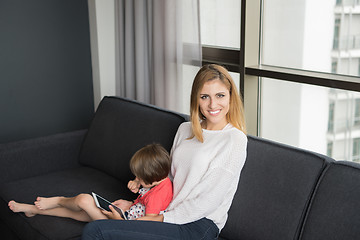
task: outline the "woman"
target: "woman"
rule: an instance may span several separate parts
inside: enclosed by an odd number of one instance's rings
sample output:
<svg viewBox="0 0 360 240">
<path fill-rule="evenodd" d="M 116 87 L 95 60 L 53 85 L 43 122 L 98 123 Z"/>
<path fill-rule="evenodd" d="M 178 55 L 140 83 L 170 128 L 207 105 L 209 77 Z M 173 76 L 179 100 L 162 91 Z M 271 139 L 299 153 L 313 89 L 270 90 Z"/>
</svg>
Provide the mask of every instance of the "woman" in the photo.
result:
<svg viewBox="0 0 360 240">
<path fill-rule="evenodd" d="M 243 105 L 235 85 L 230 75 L 226 69 L 220 66 L 212 64 L 203 66 L 196 75 L 192 86 L 190 115 L 191 121 L 180 125 L 175 137 L 171 153 L 172 160 L 171 173 L 174 189 L 174 197 L 165 213 L 145 220 L 159 221 L 163 223 L 135 221 L 131 222 L 123 221 L 98 221 L 88 224 L 84 230 L 83 239 L 216 239 L 219 233 L 225 224 L 228 211 L 237 188 L 241 170 L 245 162 L 247 141 L 243 109 Z M 128 185 L 136 190 L 138 186 L 137 181 L 131 181 Z M 118 214 L 114 210 L 113 215 Z"/>
</svg>

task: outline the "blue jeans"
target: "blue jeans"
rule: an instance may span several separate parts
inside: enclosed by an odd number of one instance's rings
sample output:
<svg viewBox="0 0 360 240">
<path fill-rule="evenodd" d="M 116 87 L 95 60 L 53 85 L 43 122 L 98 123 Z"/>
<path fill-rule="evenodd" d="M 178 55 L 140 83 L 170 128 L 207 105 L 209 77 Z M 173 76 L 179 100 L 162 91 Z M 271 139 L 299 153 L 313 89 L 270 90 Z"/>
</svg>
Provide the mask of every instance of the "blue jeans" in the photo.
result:
<svg viewBox="0 0 360 240">
<path fill-rule="evenodd" d="M 219 230 L 215 224 L 209 219 L 204 218 L 194 222 L 182 225 L 158 222 L 144 221 L 133 221 L 111 220 L 100 220 L 91 222 L 85 226 L 82 237 L 82 240 L 96 240 L 94 239 L 119 240 L 123 239 L 130 240 L 138 240 L 142 239 L 155 240 L 173 240 L 178 239 L 187 240 L 185 239 L 194 240 L 200 239 L 205 240 L 213 240 L 218 238 Z"/>
</svg>

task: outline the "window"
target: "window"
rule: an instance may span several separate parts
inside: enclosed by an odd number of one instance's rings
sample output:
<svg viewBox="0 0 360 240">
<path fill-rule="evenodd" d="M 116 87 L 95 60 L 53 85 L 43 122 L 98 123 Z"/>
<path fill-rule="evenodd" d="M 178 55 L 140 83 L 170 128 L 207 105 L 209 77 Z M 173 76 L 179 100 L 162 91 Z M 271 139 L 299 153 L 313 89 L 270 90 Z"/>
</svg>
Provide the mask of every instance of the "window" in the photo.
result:
<svg viewBox="0 0 360 240">
<path fill-rule="evenodd" d="M 352 158 L 351 151 L 351 143 L 353 138 L 360 137 L 360 93 L 351 91 L 337 90 L 330 88 L 291 82 L 268 78 L 262 78 L 260 101 L 260 114 L 259 135 L 268 139 L 317 152 L 341 160 Z"/>
<path fill-rule="evenodd" d="M 228 69 L 236 84 L 240 87 L 239 60 L 241 17 L 241 1 L 237 0 L 200 0 L 200 12 L 201 34 L 201 41 L 203 46 L 203 63 L 217 63 L 223 65 Z"/>
<path fill-rule="evenodd" d="M 355 140 L 354 138 L 353 144 L 352 159 L 352 160 L 356 162 L 360 162 L 360 138 L 356 138 Z"/>
<path fill-rule="evenodd" d="M 331 102 L 329 106 L 329 111 L 328 126 L 328 132 L 333 132 L 334 130 L 334 113 L 335 103 L 333 102 Z"/>
<path fill-rule="evenodd" d="M 200 10 L 201 32 L 202 45 L 222 46 L 223 47 L 240 49 L 240 15 L 241 1 L 237 0 L 200 0 Z"/>
<path fill-rule="evenodd" d="M 340 19 L 334 16 L 334 1 L 299 1 L 277 0 L 267 0 L 262 2 L 264 2 L 262 28 L 262 41 L 261 64 L 298 69 L 325 72 L 331 73 L 332 47 L 337 48 L 339 33 L 340 35 Z"/>
<path fill-rule="evenodd" d="M 337 73 L 337 60 L 333 60 L 332 62 L 331 73 Z"/>
<path fill-rule="evenodd" d="M 335 20 L 334 34 L 333 45 L 333 49 L 335 50 L 339 48 L 339 41 L 340 25 L 340 19 L 338 16 Z"/>
<path fill-rule="evenodd" d="M 327 145 L 327 156 L 332 156 L 333 143 L 331 142 L 330 141 Z"/>
<path fill-rule="evenodd" d="M 339 160 L 352 159 L 353 143 L 354 138 L 360 138 L 358 128 L 354 128 L 357 117 L 360 113 L 356 109 L 356 99 L 360 98 L 360 65 L 359 60 L 360 56 L 358 39 L 360 35 L 360 16 L 356 7 L 358 0 L 333 1 L 301 1 L 274 0 L 242 0 L 237 14 L 240 19 L 240 50 L 236 45 L 206 42 L 203 47 L 203 61 L 223 64 L 235 72 L 239 72 L 241 81 L 240 86 L 244 93 L 244 100 L 249 134 L 255 135 L 325 154 Z M 201 5 L 206 1 L 202 0 Z"/>
<path fill-rule="evenodd" d="M 360 98 L 356 98 L 358 99 L 355 99 L 355 103 L 354 116 L 354 126 L 359 126 L 360 124 Z"/>
<path fill-rule="evenodd" d="M 264 19 L 262 27 L 263 36 L 262 41 L 261 62 L 265 65 L 282 67 L 283 72 L 290 72 L 294 69 L 298 69 L 303 74 L 313 74 L 308 70 L 329 73 L 340 73 L 350 75 L 358 74 L 351 71 L 353 59 L 346 51 L 350 51 L 355 48 L 353 35 L 357 33 L 355 25 L 360 29 L 360 20 L 357 24 L 353 16 L 351 24 L 343 9 L 335 9 L 334 2 L 301 1 L 297 2 L 282 0 L 266 0 L 264 4 Z M 299 83 L 294 83 L 268 78 L 261 78 L 261 91 L 260 96 L 261 102 L 259 132 L 260 136 L 302 148 L 329 155 L 338 159 L 351 159 L 350 148 L 351 136 L 358 134 L 352 126 L 352 111 L 354 98 L 360 95 L 354 92 L 346 91 Z M 344 25 L 350 30 L 341 32 L 341 15 L 345 20 Z M 318 10 L 321 6 L 322 12 Z M 277 11 L 281 7 L 282 11 Z"/>
</svg>

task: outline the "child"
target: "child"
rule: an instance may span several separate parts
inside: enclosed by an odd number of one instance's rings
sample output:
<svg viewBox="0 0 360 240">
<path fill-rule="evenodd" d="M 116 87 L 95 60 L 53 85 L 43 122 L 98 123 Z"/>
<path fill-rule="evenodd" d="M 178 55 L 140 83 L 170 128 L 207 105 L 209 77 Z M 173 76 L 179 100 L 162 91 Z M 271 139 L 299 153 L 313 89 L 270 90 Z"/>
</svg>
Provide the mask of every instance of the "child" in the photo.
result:
<svg viewBox="0 0 360 240">
<path fill-rule="evenodd" d="M 146 146 L 135 153 L 130 162 L 130 168 L 132 172 L 136 177 L 135 180 L 128 183 L 128 188 L 135 193 L 139 192 L 139 197 L 133 202 L 122 200 L 120 200 L 119 204 L 123 210 L 127 212 L 128 219 L 132 220 L 146 216 L 155 216 L 165 211 L 172 199 L 173 194 L 172 183 L 168 177 L 167 177 L 171 167 L 171 163 L 169 155 L 165 149 L 158 144 L 152 144 Z M 118 219 L 120 216 L 116 211 L 112 210 L 112 213 L 105 211 L 102 212 L 110 218 Z M 139 190 L 139 186 L 140 184 L 143 188 Z"/>
<path fill-rule="evenodd" d="M 159 144 L 151 144 L 142 148 L 135 153 L 130 162 L 130 166 L 131 170 L 136 177 L 135 181 L 130 181 L 128 186 L 131 191 L 136 192 L 139 190 L 139 183 L 145 188 L 140 190 L 140 196 L 133 202 L 120 199 L 112 203 L 116 206 L 126 211 L 129 219 L 142 219 L 146 220 L 146 216 L 156 216 L 165 210 L 172 199 L 173 194 L 172 183 L 168 177 L 171 165 L 170 157 L 166 150 Z M 31 217 L 37 214 L 71 218 L 80 221 L 89 222 L 94 220 L 107 219 L 122 219 L 117 211 L 110 206 L 111 212 L 99 209 L 95 204 L 93 197 L 89 194 L 80 194 L 72 198 L 62 197 L 49 197 L 51 198 L 38 197 L 34 205 L 30 204 L 18 203 L 12 200 L 8 204 L 10 209 L 14 212 L 24 212 L 26 216 Z"/>
</svg>

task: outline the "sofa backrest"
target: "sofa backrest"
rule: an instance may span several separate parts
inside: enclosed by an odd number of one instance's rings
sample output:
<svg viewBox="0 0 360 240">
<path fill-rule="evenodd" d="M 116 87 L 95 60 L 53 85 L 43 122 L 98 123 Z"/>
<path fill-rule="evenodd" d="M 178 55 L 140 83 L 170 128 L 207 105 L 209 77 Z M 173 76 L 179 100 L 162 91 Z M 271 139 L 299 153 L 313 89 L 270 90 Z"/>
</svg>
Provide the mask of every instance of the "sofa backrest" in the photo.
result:
<svg viewBox="0 0 360 240">
<path fill-rule="evenodd" d="M 248 136 L 247 159 L 241 174 L 238 188 L 231 207 L 229 211 L 228 220 L 220 235 L 224 239 L 264 239 L 268 240 L 291 239 L 297 239 L 305 214 L 310 198 L 323 169 L 333 160 L 328 157 L 256 137 Z"/>
<path fill-rule="evenodd" d="M 129 162 L 133 154 L 139 149 L 147 144 L 156 143 L 161 143 L 169 152 L 178 127 L 182 122 L 186 121 L 186 117 L 176 113 L 158 108 L 157 107 L 118 97 L 105 97 L 100 104 L 93 119 L 84 141 L 80 154 L 79 162 L 84 165 L 92 167 L 105 172 L 118 179 L 126 183 L 133 178 L 129 166 Z"/>
<path fill-rule="evenodd" d="M 324 172 L 316 189 L 307 214 L 300 239 L 303 240 L 326 240 L 339 239 L 354 240 L 360 238 L 360 165 L 352 162 L 333 162 Z"/>
</svg>

